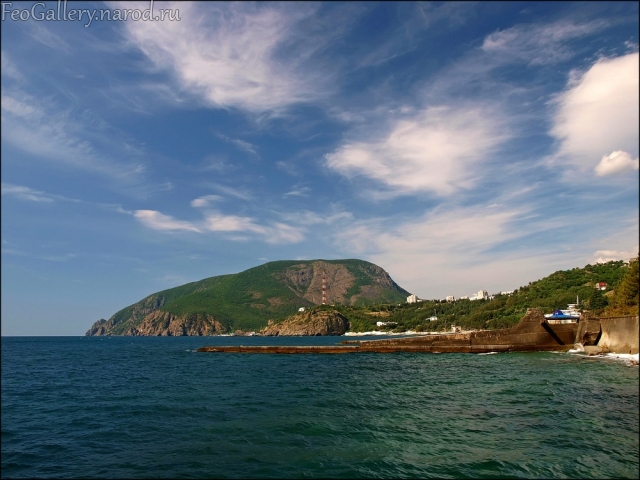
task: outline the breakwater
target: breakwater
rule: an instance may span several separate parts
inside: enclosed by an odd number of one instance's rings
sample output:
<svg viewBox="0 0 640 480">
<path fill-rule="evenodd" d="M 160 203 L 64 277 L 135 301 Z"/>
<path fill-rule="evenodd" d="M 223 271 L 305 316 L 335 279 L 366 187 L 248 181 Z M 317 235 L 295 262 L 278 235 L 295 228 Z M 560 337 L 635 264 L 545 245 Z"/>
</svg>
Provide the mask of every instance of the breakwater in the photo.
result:
<svg viewBox="0 0 640 480">
<path fill-rule="evenodd" d="M 638 317 L 592 318 L 583 318 L 578 323 L 548 323 L 540 309 L 529 309 L 520 322 L 512 328 L 489 331 L 481 331 L 435 335 L 422 335 L 413 337 L 363 341 L 354 340 L 342 341 L 341 345 L 321 346 L 207 346 L 199 348 L 198 352 L 239 353 L 295 354 L 321 354 L 414 352 L 419 353 L 476 353 L 542 351 L 569 351 L 577 343 L 597 349 L 597 352 L 628 353 L 638 353 Z"/>
<path fill-rule="evenodd" d="M 603 349 L 603 351 L 608 351 L 614 353 L 622 353 L 635 354 L 639 353 L 639 316 L 623 316 L 621 317 L 598 318 L 601 328 L 601 335 L 597 345 Z"/>
</svg>

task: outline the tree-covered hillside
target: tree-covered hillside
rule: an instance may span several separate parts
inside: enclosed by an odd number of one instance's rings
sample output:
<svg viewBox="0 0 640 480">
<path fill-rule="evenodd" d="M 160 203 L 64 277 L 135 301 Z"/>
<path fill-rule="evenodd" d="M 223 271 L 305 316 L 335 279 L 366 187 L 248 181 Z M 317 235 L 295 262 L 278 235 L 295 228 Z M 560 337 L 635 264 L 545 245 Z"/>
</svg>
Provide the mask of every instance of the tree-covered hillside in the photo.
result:
<svg viewBox="0 0 640 480">
<path fill-rule="evenodd" d="M 629 306 L 635 301 L 635 313 L 638 305 L 637 294 L 637 261 L 630 267 L 622 261 L 613 261 L 604 264 L 588 265 L 583 268 L 575 268 L 570 270 L 558 271 L 540 280 L 532 282 L 516 290 L 510 295 L 494 295 L 492 300 L 458 300 L 449 303 L 439 300 L 428 300 L 413 304 L 401 303 L 369 306 L 360 308 L 339 305 L 338 310 L 350 320 L 352 331 L 368 331 L 382 329 L 376 326 L 377 321 L 395 322 L 398 326 L 389 326 L 388 330 L 399 331 L 411 330 L 422 331 L 440 331 L 449 329 L 453 324 L 464 328 L 487 329 L 505 328 L 515 325 L 526 312 L 527 308 L 536 307 L 550 313 L 555 309 L 565 309 L 569 303 L 575 303 L 579 297 L 580 308 L 588 310 L 594 315 L 609 313 L 616 314 L 630 313 L 633 309 Z M 618 299 L 618 287 L 626 292 L 624 298 L 618 302 L 627 306 L 626 310 L 619 308 L 615 310 L 607 309 L 611 298 Z M 605 282 L 609 285 L 606 292 L 594 288 L 597 282 Z M 428 319 L 434 316 L 438 317 L 435 322 Z M 635 282 L 631 273 L 635 272 Z"/>
<path fill-rule="evenodd" d="M 351 331 L 391 330 L 444 331 L 455 325 L 465 328 L 486 329 L 507 328 L 518 323 L 529 307 L 536 307 L 550 313 L 555 309 L 562 309 L 579 298 L 579 308 L 589 311 L 591 315 L 617 315 L 638 314 L 638 260 L 628 265 L 621 260 L 560 271 L 515 290 L 511 295 L 494 295 L 491 300 L 458 300 L 449 303 L 441 300 L 427 300 L 412 304 L 405 303 L 408 292 L 398 286 L 383 269 L 371 263 L 357 260 L 272 261 L 237 274 L 213 277 L 156 293 L 118 312 L 108 321 L 98 321 L 87 334 L 166 335 L 181 330 L 174 325 L 185 325 L 184 334 L 206 331 L 256 331 L 265 327 L 270 319 L 280 321 L 297 312 L 300 307 L 311 309 L 335 308 L 349 320 Z M 327 306 L 321 306 L 323 276 L 327 286 Z M 376 327 L 377 321 L 394 322 L 394 326 Z M 595 288 L 597 282 L 607 282 L 606 292 Z M 434 322 L 429 317 L 438 317 Z"/>
</svg>

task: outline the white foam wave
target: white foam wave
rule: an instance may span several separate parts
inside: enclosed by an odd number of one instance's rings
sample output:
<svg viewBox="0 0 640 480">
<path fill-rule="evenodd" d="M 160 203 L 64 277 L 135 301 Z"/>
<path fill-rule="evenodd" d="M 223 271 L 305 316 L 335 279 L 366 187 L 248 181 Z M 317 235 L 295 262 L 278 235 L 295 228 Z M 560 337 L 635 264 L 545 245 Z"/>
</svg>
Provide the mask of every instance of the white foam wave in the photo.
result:
<svg viewBox="0 0 640 480">
<path fill-rule="evenodd" d="M 640 363 L 640 354 L 625 354 L 607 353 L 604 358 L 612 358 L 610 359 L 620 360 L 631 363 L 635 362 L 635 364 L 636 364 Z"/>
</svg>

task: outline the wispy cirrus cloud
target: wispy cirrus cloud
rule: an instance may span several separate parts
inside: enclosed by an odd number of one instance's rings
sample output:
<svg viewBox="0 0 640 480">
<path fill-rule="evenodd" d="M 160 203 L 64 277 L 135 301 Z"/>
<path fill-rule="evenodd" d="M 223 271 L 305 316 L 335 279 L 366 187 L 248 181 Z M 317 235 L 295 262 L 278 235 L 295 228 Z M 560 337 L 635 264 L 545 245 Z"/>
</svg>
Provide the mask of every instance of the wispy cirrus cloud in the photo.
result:
<svg viewBox="0 0 640 480">
<path fill-rule="evenodd" d="M 395 194 L 430 192 L 442 196 L 448 196 L 463 188 L 470 188 L 481 164 L 495 148 L 508 137 L 508 131 L 498 115 L 489 107 L 478 105 L 469 105 L 465 107 L 433 106 L 394 122 L 388 134 L 378 137 L 346 142 L 332 153 L 326 155 L 326 163 L 328 167 L 346 176 L 362 176 L 374 180 Z"/>
<path fill-rule="evenodd" d="M 217 202 L 223 199 L 223 197 L 216 195 L 206 195 L 197 198 L 191 201 L 191 207 L 202 208 L 209 206 L 212 202 Z"/>
<path fill-rule="evenodd" d="M 240 188 L 224 185 L 214 182 L 207 182 L 207 186 L 223 194 L 246 201 L 252 200 L 253 196 L 250 191 L 244 188 Z"/>
<path fill-rule="evenodd" d="M 283 223 L 277 222 L 271 225 L 260 225 L 253 219 L 249 217 L 245 217 L 212 213 L 206 216 L 205 221 L 206 228 L 210 231 L 218 232 L 252 233 L 263 237 L 269 243 L 296 243 L 301 241 L 305 238 L 303 232 L 299 229 Z"/>
<path fill-rule="evenodd" d="M 141 222 L 145 226 L 154 230 L 173 231 L 184 231 L 201 232 L 200 229 L 190 222 L 177 220 L 172 217 L 153 210 L 136 210 L 132 215 Z"/>
<path fill-rule="evenodd" d="M 324 214 L 306 210 L 295 212 L 283 213 L 281 214 L 282 218 L 289 222 L 300 225 L 310 226 L 313 225 L 330 225 L 342 222 L 352 221 L 354 217 L 352 213 L 344 211 L 336 211 L 334 208 L 334 211 Z"/>
<path fill-rule="evenodd" d="M 303 75 L 294 56 L 285 62 L 281 61 L 279 47 L 290 40 L 288 36 L 296 22 L 310 15 L 316 8 L 308 5 L 295 9 L 287 9 L 275 4 L 266 5 L 238 3 L 179 3 L 170 7 L 179 9 L 181 21 L 127 22 L 125 28 L 128 39 L 148 56 L 158 67 L 171 70 L 181 88 L 205 100 L 207 104 L 217 108 L 237 108 L 254 113 L 276 111 L 298 102 L 305 102 L 322 95 L 323 87 L 322 75 Z"/>
<path fill-rule="evenodd" d="M 9 56 L 3 49 L 0 53 L 1 59 L 0 69 L 1 75 L 7 78 L 18 80 L 22 80 L 23 78 L 22 74 L 19 71 L 16 66 L 9 57 Z"/>
<path fill-rule="evenodd" d="M 520 62 L 527 63 L 533 66 L 556 63 L 572 58 L 575 51 L 567 45 L 569 41 L 595 33 L 609 26 L 611 21 L 605 20 L 597 20 L 581 23 L 573 21 L 563 20 L 548 24 L 520 24 L 504 30 L 496 31 L 485 38 L 482 47 L 484 52 L 500 55 L 502 62 Z"/>
<path fill-rule="evenodd" d="M 36 190 L 28 187 L 9 184 L 3 182 L 1 185 L 1 195 L 8 195 L 13 196 L 22 200 L 51 203 L 55 200 L 49 195 L 42 191 Z"/>
<path fill-rule="evenodd" d="M 18 89 L 7 90 L 3 89 L 1 101 L 1 117 L 3 128 L 2 136 L 4 142 L 25 153 L 62 165 L 71 166 L 81 170 L 90 171 L 116 178 L 129 180 L 144 171 L 143 163 L 135 161 L 128 163 L 123 163 L 103 154 L 89 138 L 101 137 L 108 144 L 108 139 L 103 134 L 94 132 L 89 133 L 86 127 L 72 117 L 69 111 L 60 110 L 46 100 L 36 98 Z"/>
<path fill-rule="evenodd" d="M 254 218 L 243 216 L 222 214 L 211 210 L 205 214 L 202 220 L 194 222 L 179 220 L 154 210 L 137 210 L 131 214 L 144 226 L 156 230 L 169 232 L 182 231 L 201 233 L 210 232 L 228 234 L 236 234 L 230 239 L 239 240 L 246 240 L 257 237 L 271 244 L 292 243 L 298 243 L 305 238 L 303 228 L 297 228 L 281 222 L 276 222 L 266 225 L 257 222 Z"/>
<path fill-rule="evenodd" d="M 257 147 L 249 142 L 239 139 L 231 138 L 225 135 L 218 133 L 217 136 L 221 139 L 234 145 L 240 150 L 255 156 L 260 157 L 257 151 Z"/>
<path fill-rule="evenodd" d="M 551 249 L 547 244 L 532 248 L 535 237 L 568 225 L 563 220 L 537 216 L 528 206 L 476 205 L 478 206 L 437 208 L 414 218 L 391 221 L 383 218 L 351 221 L 349 228 L 334 234 L 334 242 L 346 251 L 385 267 L 399 284 L 424 298 L 443 298 L 448 295 L 468 295 L 481 289 L 493 292 L 520 287 L 524 282 L 547 275 L 560 264 L 570 265 L 585 258 L 587 253 L 581 251 L 571 252 L 560 246 Z"/>
<path fill-rule="evenodd" d="M 309 196 L 310 191 L 311 193 L 311 188 L 306 186 L 294 186 L 291 190 L 283 195 L 285 197 L 304 197 Z"/>
</svg>

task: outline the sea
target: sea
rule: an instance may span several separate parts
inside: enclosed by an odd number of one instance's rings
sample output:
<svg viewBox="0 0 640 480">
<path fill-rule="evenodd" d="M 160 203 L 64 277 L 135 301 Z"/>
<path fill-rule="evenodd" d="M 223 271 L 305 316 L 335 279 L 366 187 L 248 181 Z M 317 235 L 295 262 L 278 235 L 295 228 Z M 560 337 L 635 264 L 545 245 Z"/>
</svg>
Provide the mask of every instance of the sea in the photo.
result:
<svg viewBox="0 0 640 480">
<path fill-rule="evenodd" d="M 208 345 L 329 345 L 341 342 L 345 337 L 5 337 L 1 338 L 1 478 L 518 478 L 639 478 L 639 369 L 626 361 L 567 353 L 517 353 L 481 354 L 356 353 L 333 355 L 304 355 L 197 353 L 197 348 Z"/>
</svg>

